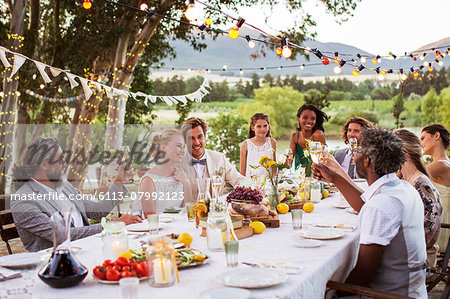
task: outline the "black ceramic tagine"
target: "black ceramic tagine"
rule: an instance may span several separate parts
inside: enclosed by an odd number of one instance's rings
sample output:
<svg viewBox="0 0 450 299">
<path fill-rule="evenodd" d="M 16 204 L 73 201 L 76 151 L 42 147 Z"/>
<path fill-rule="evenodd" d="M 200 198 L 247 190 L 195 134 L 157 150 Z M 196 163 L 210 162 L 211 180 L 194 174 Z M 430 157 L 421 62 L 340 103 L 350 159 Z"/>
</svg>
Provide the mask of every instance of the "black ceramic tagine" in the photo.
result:
<svg viewBox="0 0 450 299">
<path fill-rule="evenodd" d="M 52 215 L 51 219 L 51 223 L 53 231 L 53 236 L 54 246 L 52 255 L 46 265 L 40 270 L 38 275 L 42 281 L 51 287 L 56 288 L 67 288 L 80 284 L 88 273 L 88 269 L 80 263 L 71 250 L 70 243 L 70 224 L 71 218 L 70 213 L 57 212 Z"/>
</svg>

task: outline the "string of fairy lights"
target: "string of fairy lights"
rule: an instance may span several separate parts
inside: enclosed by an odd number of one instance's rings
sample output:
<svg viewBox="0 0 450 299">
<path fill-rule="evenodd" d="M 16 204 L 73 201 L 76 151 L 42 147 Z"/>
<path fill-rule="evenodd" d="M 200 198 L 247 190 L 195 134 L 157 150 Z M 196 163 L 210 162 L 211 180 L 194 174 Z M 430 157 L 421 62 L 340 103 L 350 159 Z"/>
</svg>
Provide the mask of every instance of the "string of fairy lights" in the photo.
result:
<svg viewBox="0 0 450 299">
<path fill-rule="evenodd" d="M 306 66 L 321 65 L 319 64 L 327 65 L 332 62 L 336 64 L 333 70 L 337 74 L 341 73 L 344 65 L 350 66 L 354 68 L 352 75 L 357 76 L 364 70 L 370 70 L 376 72 L 378 81 L 384 80 L 386 74 L 391 73 L 399 73 L 401 80 L 406 80 L 409 74 L 415 78 L 419 76 L 421 71 L 424 69 L 430 72 L 434 70 L 433 64 L 444 65 L 442 59 L 450 54 L 450 45 L 437 47 L 416 51 L 406 52 L 402 55 L 397 55 L 391 52 L 387 55 L 374 55 L 332 52 L 333 51 L 322 51 L 316 48 L 313 49 L 296 44 L 284 37 L 274 36 L 247 22 L 241 17 L 234 17 L 217 8 L 198 0 L 188 0 L 188 4 L 184 15 L 189 22 L 176 19 L 156 13 L 155 10 L 150 10 L 146 3 L 142 2 L 138 8 L 112 0 L 104 0 L 111 4 L 143 12 L 150 16 L 154 15 L 170 21 L 175 21 L 184 24 L 196 27 L 201 30 L 211 31 L 221 34 L 227 34 L 232 39 L 242 38 L 246 40 L 250 48 L 254 48 L 258 42 L 259 43 L 276 46 L 276 53 L 286 58 L 291 57 L 293 49 L 312 54 L 322 61 L 319 63 L 295 65 L 253 68 L 228 68 L 225 66 L 221 69 L 217 68 L 203 69 L 208 72 L 215 71 L 240 71 L 241 75 L 246 70 L 280 69 L 298 67 L 303 70 Z M 221 14 L 235 22 L 235 26 L 233 26 L 227 31 L 210 27 L 213 21 L 208 17 L 204 18 L 204 23 L 200 25 L 193 22 L 202 20 L 196 3 Z M 412 61 L 423 61 L 422 65 L 405 68 L 393 69 L 390 68 L 386 69 L 376 65 L 381 63 L 384 58 L 394 59 L 411 57 Z M 265 39 L 256 38 L 249 35 L 242 35 L 238 32 L 244 25 L 258 31 Z M 88 10 L 93 6 L 90 0 L 84 0 L 83 7 Z M 368 60 L 376 66 L 371 67 L 367 65 Z M 431 61 L 425 60 L 425 57 L 434 57 Z M 185 70 L 188 68 L 167 68 L 174 70 L 182 69 Z"/>
</svg>

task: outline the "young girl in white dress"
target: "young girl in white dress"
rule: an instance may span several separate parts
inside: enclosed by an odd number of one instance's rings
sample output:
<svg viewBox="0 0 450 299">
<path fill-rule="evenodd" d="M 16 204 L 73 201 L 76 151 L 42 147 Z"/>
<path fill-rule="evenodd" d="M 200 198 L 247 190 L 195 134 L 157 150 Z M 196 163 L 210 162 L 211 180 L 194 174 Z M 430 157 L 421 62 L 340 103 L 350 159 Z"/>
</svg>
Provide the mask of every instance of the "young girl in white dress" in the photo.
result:
<svg viewBox="0 0 450 299">
<path fill-rule="evenodd" d="M 250 118 L 249 138 L 242 142 L 240 150 L 240 173 L 249 178 L 254 175 L 262 176 L 267 175 L 267 171 L 262 167 L 254 169 L 249 165 L 257 166 L 262 156 L 266 156 L 273 159 L 275 162 L 276 158 L 276 141 L 270 137 L 270 128 L 269 117 L 263 113 L 256 113 Z"/>
<path fill-rule="evenodd" d="M 158 164 L 144 174 L 141 178 L 139 189 L 140 196 L 133 206 L 133 214 L 142 214 L 146 218 L 149 214 L 162 213 L 166 208 L 180 207 L 183 202 L 192 202 L 192 190 L 188 176 L 182 168 L 177 167 L 182 161 L 185 154 L 185 143 L 182 135 L 178 130 L 168 129 L 163 131 L 161 135 L 157 135 L 152 138 L 150 144 L 155 144 L 157 149 L 165 154 L 161 160 L 165 163 Z"/>
</svg>

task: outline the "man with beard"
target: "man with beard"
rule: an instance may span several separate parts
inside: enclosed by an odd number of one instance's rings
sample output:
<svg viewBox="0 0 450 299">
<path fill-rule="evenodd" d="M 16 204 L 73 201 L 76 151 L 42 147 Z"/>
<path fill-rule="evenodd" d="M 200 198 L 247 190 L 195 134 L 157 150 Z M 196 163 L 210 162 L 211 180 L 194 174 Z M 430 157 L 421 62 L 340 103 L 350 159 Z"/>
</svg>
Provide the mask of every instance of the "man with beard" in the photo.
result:
<svg viewBox="0 0 450 299">
<path fill-rule="evenodd" d="M 390 131 L 370 128 L 363 132 L 360 141 L 353 158 L 355 163 L 358 176 L 366 179 L 369 185 L 368 189 L 364 192 L 344 176 L 328 167 L 326 163 L 313 164 L 313 174 L 315 178 L 335 184 L 353 208 L 359 212 L 360 228 L 360 244 L 357 264 L 348 277 L 346 282 L 392 293 L 417 298 L 427 298 L 425 283 L 425 273 L 426 249 L 423 223 L 424 217 L 422 201 L 417 191 L 407 182 L 399 179 L 395 174 L 406 160 L 401 140 Z"/>
<path fill-rule="evenodd" d="M 66 164 L 57 138 L 47 138 L 41 137 L 30 142 L 26 149 L 23 162 L 19 165 L 14 165 L 13 172 L 14 182 L 17 192 L 11 195 L 11 209 L 17 230 L 27 251 L 37 251 L 51 247 L 53 238 L 50 218 L 54 212 L 72 212 L 72 222 L 70 234 L 72 240 L 83 238 L 101 232 L 102 228 L 101 224 L 89 225 L 88 218 L 98 220 L 107 215 L 123 197 L 127 191 L 123 184 L 125 180 L 131 174 L 122 164 L 116 178 L 109 188 L 108 192 L 104 197 L 109 199 L 96 202 L 83 198 L 81 193 L 77 190 L 65 178 L 64 172 Z M 116 220 L 130 224 L 143 221 L 139 216 L 124 215 Z"/>
<path fill-rule="evenodd" d="M 345 123 L 341 130 L 342 132 L 342 138 L 344 141 L 344 143 L 348 145 L 350 140 L 353 138 L 359 140 L 360 137 L 363 130 L 367 128 L 374 128 L 373 124 L 369 121 L 361 117 L 352 117 Z M 351 179 L 355 179 L 357 177 L 355 171 L 355 166 L 353 162 L 352 155 L 352 151 L 350 148 L 346 147 L 341 149 L 336 150 L 333 154 L 336 160 L 340 165 L 347 173 Z"/>
</svg>

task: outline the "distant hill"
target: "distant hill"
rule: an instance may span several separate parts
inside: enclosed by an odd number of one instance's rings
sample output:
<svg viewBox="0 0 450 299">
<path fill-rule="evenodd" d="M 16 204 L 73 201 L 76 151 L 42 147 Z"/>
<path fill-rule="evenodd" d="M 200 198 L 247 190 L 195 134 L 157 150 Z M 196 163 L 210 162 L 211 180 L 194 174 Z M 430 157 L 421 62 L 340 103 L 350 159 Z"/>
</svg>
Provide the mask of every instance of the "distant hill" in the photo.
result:
<svg viewBox="0 0 450 299">
<path fill-rule="evenodd" d="M 244 39 L 239 38 L 235 40 L 231 40 L 228 36 L 223 35 L 218 37 L 214 40 L 208 36 L 203 42 L 207 44 L 207 48 L 200 52 L 194 51 L 192 47 L 187 43 L 177 40 L 170 42 L 171 46 L 175 49 L 177 56 L 173 61 L 168 59 L 163 61 L 165 67 L 204 69 L 222 69 L 223 64 L 235 69 L 244 68 L 256 68 L 256 70 L 245 71 L 243 76 L 248 77 L 255 72 L 261 77 L 268 73 L 275 77 L 279 75 L 283 76 L 296 74 L 299 77 L 322 76 L 335 76 L 333 69 L 336 65 L 334 62 L 326 66 L 321 64 L 316 66 L 306 66 L 303 70 L 297 67 L 290 68 L 287 66 L 316 63 L 322 62 L 311 53 L 309 62 L 304 56 L 298 55 L 296 61 L 292 61 L 279 56 L 272 51 L 268 51 L 266 56 L 255 60 L 251 58 L 251 54 L 255 54 L 255 49 L 250 49 Z M 374 55 L 353 46 L 335 42 L 325 43 L 314 40 L 308 40 L 302 46 L 319 49 L 323 52 L 335 52 L 349 54 Z M 385 69 L 397 69 L 401 68 L 408 70 L 412 67 L 416 67 L 420 66 L 422 62 L 418 60 L 414 61 L 410 58 L 399 58 L 395 60 L 394 59 L 382 59 L 382 63 L 374 65 L 370 59 L 364 65 L 371 68 L 380 66 Z M 450 37 L 422 47 L 424 49 L 450 44 Z M 239 71 L 230 71 L 224 72 L 220 71 L 214 73 L 218 75 L 240 77 Z M 252 32 L 247 28 L 243 28 L 240 33 L 252 36 L 258 36 L 257 32 Z M 353 67 L 344 67 L 341 75 L 350 75 L 354 69 Z M 450 57 L 445 57 L 446 65 L 450 65 Z M 361 74 L 370 74 L 375 72 L 365 70 Z M 265 67 L 277 67 L 274 69 L 270 69 L 260 70 Z M 154 70 L 153 74 L 157 76 L 158 71 Z M 167 69 L 163 69 L 160 71 L 167 71 Z M 360 64 L 359 60 L 355 64 Z M 346 60 L 352 60 L 347 57 Z M 241 32 L 244 30 L 248 32 Z M 427 59 L 430 61 L 431 57 Z"/>
</svg>

